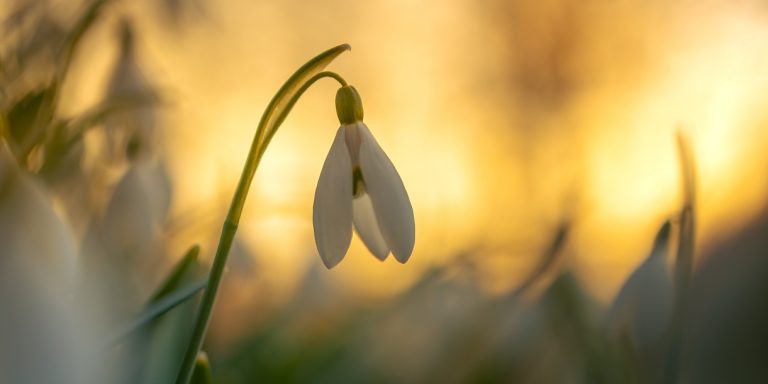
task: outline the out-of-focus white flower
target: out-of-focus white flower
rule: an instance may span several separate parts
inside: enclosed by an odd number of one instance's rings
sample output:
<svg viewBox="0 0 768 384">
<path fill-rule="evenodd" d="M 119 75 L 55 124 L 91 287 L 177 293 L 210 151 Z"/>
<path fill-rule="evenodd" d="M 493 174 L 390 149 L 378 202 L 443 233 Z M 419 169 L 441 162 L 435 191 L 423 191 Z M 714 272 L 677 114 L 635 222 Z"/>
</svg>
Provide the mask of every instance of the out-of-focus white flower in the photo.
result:
<svg viewBox="0 0 768 384">
<path fill-rule="evenodd" d="M 105 213 L 103 224 L 104 236 L 112 251 L 147 251 L 146 249 L 140 250 L 141 246 L 149 248 L 153 241 L 155 231 L 164 224 L 171 200 L 171 187 L 166 168 L 164 162 L 157 160 L 147 160 L 134 163 L 123 176 L 116 186 Z M 134 255 L 138 257 L 147 255 Z"/>
<path fill-rule="evenodd" d="M 156 108 L 152 103 L 157 99 L 156 91 L 141 69 L 136 53 L 133 28 L 129 21 L 123 20 L 120 26 L 119 34 L 120 42 L 120 55 L 111 75 L 106 91 L 106 100 L 123 106 L 122 110 L 114 112 L 105 120 L 105 130 L 107 141 L 107 150 L 114 159 L 121 159 L 127 153 L 132 157 L 139 156 L 145 153 L 152 153 L 155 146 L 155 132 L 157 123 Z"/>
<path fill-rule="evenodd" d="M 110 305 L 110 312 L 120 321 L 139 310 L 149 292 L 154 273 L 163 260 L 162 230 L 164 226 L 171 199 L 171 186 L 164 163 L 159 160 L 142 159 L 133 163 L 118 182 L 107 206 L 103 217 L 93 221 L 85 236 L 83 266 L 88 272 L 84 284 L 99 287 L 98 291 L 91 288 L 85 290 L 93 293 L 95 301 Z"/>
<path fill-rule="evenodd" d="M 364 244 L 379 260 L 384 260 L 391 251 L 398 262 L 405 263 L 411 255 L 414 246 L 415 228 L 412 206 L 402 181 L 393 164 L 381 148 L 367 127 L 362 121 L 363 113 L 359 96 L 352 86 L 344 86 L 338 91 L 336 101 L 338 117 L 341 123 L 322 169 L 316 189 L 313 211 L 313 221 L 316 246 L 326 267 L 331 268 L 343 259 L 350 245 L 353 225 Z"/>
<path fill-rule="evenodd" d="M 0 309 L 0 383 L 83 383 L 89 369 L 87 355 L 95 341 L 90 326 L 90 309 L 85 302 L 74 297 L 77 262 L 76 244 L 72 232 L 56 213 L 45 191 L 37 181 L 18 167 L 5 142 L 0 138 Z"/>
<path fill-rule="evenodd" d="M 67 286 L 74 277 L 77 266 L 77 252 L 73 233 L 55 212 L 49 198 L 41 186 L 31 177 L 19 169 L 5 141 L 0 138 L 0 270 L 3 263 L 20 262 L 35 265 L 34 270 L 49 279 L 61 279 Z"/>
<path fill-rule="evenodd" d="M 671 318 L 673 307 L 673 287 L 666 260 L 671 229 L 671 224 L 667 221 L 658 232 L 652 251 L 645 261 L 633 272 L 622 287 L 608 313 L 608 325 L 612 336 L 626 342 L 630 342 L 636 353 L 642 358 L 646 358 L 655 353 Z"/>
</svg>

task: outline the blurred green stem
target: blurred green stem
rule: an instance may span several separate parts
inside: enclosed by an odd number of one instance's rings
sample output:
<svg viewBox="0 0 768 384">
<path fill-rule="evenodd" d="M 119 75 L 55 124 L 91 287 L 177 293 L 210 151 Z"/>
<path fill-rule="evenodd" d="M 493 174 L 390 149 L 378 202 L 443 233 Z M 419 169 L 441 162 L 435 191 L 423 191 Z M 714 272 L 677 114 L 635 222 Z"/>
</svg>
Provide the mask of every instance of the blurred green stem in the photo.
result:
<svg viewBox="0 0 768 384">
<path fill-rule="evenodd" d="M 339 75 L 332 72 L 322 72 L 323 68 L 340 54 L 350 49 L 349 45 L 344 44 L 328 50 L 312 59 L 296 71 L 277 92 L 268 105 L 258 125 L 246 162 L 224 223 L 219 243 L 214 258 L 207 284 L 197 315 L 194 329 L 176 380 L 176 384 L 188 384 L 192 376 L 195 363 L 206 333 L 229 251 L 232 245 L 249 188 L 261 158 L 272 137 L 302 94 L 316 81 L 325 77 L 331 77 L 340 82 L 342 86 L 347 84 Z"/>
</svg>

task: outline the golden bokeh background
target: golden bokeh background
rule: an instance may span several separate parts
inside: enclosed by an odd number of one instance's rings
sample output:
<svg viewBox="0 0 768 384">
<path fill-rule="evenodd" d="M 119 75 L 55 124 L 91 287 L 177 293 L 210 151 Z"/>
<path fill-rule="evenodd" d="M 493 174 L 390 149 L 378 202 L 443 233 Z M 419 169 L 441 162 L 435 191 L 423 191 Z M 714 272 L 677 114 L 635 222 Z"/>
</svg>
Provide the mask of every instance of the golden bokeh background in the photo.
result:
<svg viewBox="0 0 768 384">
<path fill-rule="evenodd" d="M 429 266 L 450 263 L 470 253 L 491 293 L 510 290 L 533 265 L 563 220 L 572 224 L 565 260 L 595 298 L 604 303 L 610 301 L 626 277 L 648 252 L 655 232 L 663 220 L 674 216 L 681 203 L 680 167 L 674 139 L 679 130 L 692 142 L 698 177 L 698 246 L 705 249 L 747 223 L 766 204 L 768 134 L 768 9 L 761 1 L 485 1 L 410 1 L 248 2 L 230 0 L 202 3 L 185 22 L 169 28 L 168 20 L 150 16 L 153 10 L 143 2 L 119 2 L 82 44 L 62 99 L 63 114 L 76 114 L 98 102 L 117 52 L 114 27 L 120 17 L 130 17 L 136 26 L 139 57 L 146 74 L 163 94 L 163 152 L 171 168 L 174 196 L 171 240 L 178 255 L 191 243 L 201 242 L 204 256 L 210 258 L 221 223 L 261 113 L 273 94 L 294 70 L 317 53 L 343 42 L 353 47 L 329 67 L 355 85 L 364 100 L 366 122 L 400 172 L 416 211 L 416 251 L 408 264 L 375 260 L 355 237 L 350 253 L 338 267 L 323 273 L 349 295 L 364 300 L 388 297 L 403 290 Z M 338 124 L 333 103 L 336 85 L 326 80 L 307 92 L 273 140 L 252 185 L 238 236 L 249 256 L 232 262 L 216 317 L 246 324 L 289 297 L 308 268 L 319 263 L 312 236 L 311 207 L 316 180 Z M 257 279 L 232 278 L 237 268 L 252 270 Z"/>
</svg>

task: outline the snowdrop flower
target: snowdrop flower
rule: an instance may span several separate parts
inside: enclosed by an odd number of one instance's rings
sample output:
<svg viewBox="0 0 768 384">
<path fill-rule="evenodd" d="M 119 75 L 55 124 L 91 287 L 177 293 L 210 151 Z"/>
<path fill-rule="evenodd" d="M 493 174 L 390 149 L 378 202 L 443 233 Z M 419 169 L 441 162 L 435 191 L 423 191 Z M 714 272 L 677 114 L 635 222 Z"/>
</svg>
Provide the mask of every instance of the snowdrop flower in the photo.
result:
<svg viewBox="0 0 768 384">
<path fill-rule="evenodd" d="M 6 142 L 0 137 L 0 269 L 4 272 L 10 270 L 8 264 L 16 263 L 30 266 L 30 270 L 40 274 L 39 278 L 51 281 L 56 280 L 63 285 L 69 285 L 74 278 L 77 268 L 77 249 L 74 235 L 69 227 L 57 214 L 47 193 L 40 183 L 18 167 Z"/>
<path fill-rule="evenodd" d="M 78 378 L 85 372 L 85 346 L 93 340 L 81 325 L 87 320 L 86 310 L 90 308 L 82 301 L 74 300 L 74 285 L 78 264 L 75 238 L 69 227 L 57 214 L 47 193 L 39 181 L 19 168 L 5 140 L 0 136 L 0 293 L 0 308 L 4 308 L 0 317 L 0 383 L 75 383 L 84 382 Z"/>
<path fill-rule="evenodd" d="M 113 70 L 106 90 L 105 99 L 120 104 L 125 104 L 124 110 L 114 112 L 105 120 L 105 127 L 107 150 L 113 160 L 122 159 L 126 150 L 140 153 L 131 154 L 135 156 L 145 153 L 152 153 L 156 146 L 157 107 L 153 104 L 158 98 L 157 91 L 142 70 L 137 56 L 135 38 L 132 26 L 128 20 L 123 20 L 119 26 L 120 50 L 119 57 Z M 136 103 L 142 104 L 131 106 Z"/>
<path fill-rule="evenodd" d="M 657 233 L 653 248 L 650 254 L 646 259 L 629 277 L 620 290 L 607 315 L 609 331 L 615 338 L 628 338 L 635 350 L 637 356 L 643 358 L 653 355 L 660 342 L 672 316 L 673 306 L 673 287 L 666 261 L 671 234 L 671 225 L 668 220 Z"/>
<path fill-rule="evenodd" d="M 353 225 L 360 238 L 372 254 L 383 262 L 391 251 L 398 262 L 405 263 L 413 251 L 415 227 L 412 207 L 402 181 L 394 166 L 363 122 L 363 110 L 360 97 L 354 87 L 344 85 L 337 93 L 336 100 L 337 114 L 341 123 L 322 169 L 316 189 L 313 210 L 313 222 L 316 246 L 326 267 L 332 268 L 343 259 L 350 245 Z"/>
</svg>

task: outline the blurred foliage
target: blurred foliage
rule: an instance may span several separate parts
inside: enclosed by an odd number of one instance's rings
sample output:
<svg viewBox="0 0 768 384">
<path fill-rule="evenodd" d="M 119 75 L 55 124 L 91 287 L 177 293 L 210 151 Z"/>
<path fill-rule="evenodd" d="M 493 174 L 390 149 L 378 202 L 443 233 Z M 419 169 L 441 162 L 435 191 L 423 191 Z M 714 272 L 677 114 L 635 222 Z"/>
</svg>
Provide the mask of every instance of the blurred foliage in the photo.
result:
<svg viewBox="0 0 768 384">
<path fill-rule="evenodd" d="M 768 376 L 768 305 L 767 263 L 768 213 L 706 254 L 695 254 L 696 182 L 694 156 L 685 140 L 678 138 L 685 197 L 678 214 L 663 223 L 648 255 L 626 281 L 613 303 L 605 309 L 586 294 L 568 262 L 568 235 L 579 219 L 574 216 L 554 231 L 551 242 L 527 277 L 506 293 L 491 295 L 483 287 L 483 277 L 475 263 L 482 263 L 482 249 L 426 271 L 409 289 L 389 300 L 351 304 L 319 265 L 310 266 L 289 303 L 257 322 L 234 345 L 199 355 L 194 382 L 234 384 L 258 382 L 401 382 L 638 383 L 653 382 L 684 383 L 764 382 Z M 166 167 L 156 144 L 157 112 L 163 95 L 143 73 L 132 42 L 138 35 L 127 17 L 116 26 L 120 55 L 102 101 L 76 116 L 62 116 L 59 109 L 61 91 L 76 51 L 117 0 L 82 1 L 72 18 L 57 17 L 49 1 L 14 2 L 2 23 L 4 34 L 0 65 L 0 248 L 0 302 L 5 310 L 0 320 L 0 382 L 31 378 L 43 383 L 59 371 L 62 382 L 77 382 L 81 378 L 68 364 L 81 357 L 72 344 L 109 345 L 98 354 L 99 373 L 114 383 L 164 383 L 173 381 L 190 333 L 196 308 L 194 297 L 206 272 L 193 247 L 172 268 L 164 232 L 173 195 Z M 26 256 L 52 249 L 38 238 L 21 236 L 35 228 L 64 253 L 81 241 L 80 270 L 73 292 L 27 279 L 27 265 L 17 270 L 11 251 Z M 562 103 L 577 87 L 565 70 L 555 66 L 550 77 L 520 79 L 520 92 L 551 95 L 532 99 L 534 104 Z M 87 302 L 101 325 L 88 330 L 89 342 L 71 332 L 79 323 L 60 312 L 85 307 Z M 183 14 L 203 10 L 201 2 L 186 8 L 179 0 L 165 0 L 156 4 L 164 16 L 178 23 Z M 59 205 L 72 231 L 62 231 L 53 202 Z M 547 59 L 561 48 L 554 44 L 538 48 Z M 540 67 L 538 55 L 527 57 L 522 67 Z M 85 143 L 89 134 L 98 139 L 99 145 Z M 95 159 L 89 167 L 83 159 L 89 155 Z M 6 144 L 13 158 L 5 159 Z"/>
<path fill-rule="evenodd" d="M 56 336 L 56 332 L 73 333 L 68 327 L 28 321 L 20 330 L 19 324 L 2 321 L 1 325 L 11 327 L 2 337 L 4 347 L 0 353 L 0 382 L 51 382 L 48 378 L 58 376 L 57 382 L 119 382 L 166 383 L 174 379 L 191 327 L 196 301 L 190 300 L 206 283 L 199 281 L 204 273 L 198 260 L 199 247 L 192 248 L 152 295 L 150 291 L 169 261 L 162 236 L 171 197 L 167 171 L 155 144 L 158 125 L 154 111 L 160 107 L 158 92 L 144 75 L 133 47 L 134 25 L 124 17 L 117 27 L 120 53 L 102 101 L 78 115 L 62 117 L 59 107 L 62 90 L 74 57 L 85 39 L 113 8 L 110 0 L 90 0 L 74 4 L 77 10 L 68 17 L 57 14 L 60 5 L 46 1 L 14 3 L 2 23 L 4 32 L 0 65 L 0 152 L 9 148 L 11 157 L 2 152 L 0 183 L 8 193 L 0 193 L 0 210 L 3 214 L 2 231 L 13 238 L 0 244 L 0 252 L 30 256 L 44 249 L 58 249 L 83 237 L 77 268 L 63 268 L 74 272 L 62 277 L 52 274 L 42 280 L 31 280 L 43 274 L 39 271 L 27 274 L 23 262 L 3 263 L 3 270 L 16 277 L 3 281 L 17 285 L 54 284 L 31 291 L 20 299 L 0 297 L 3 307 L 16 307 L 35 295 L 39 300 L 29 302 L 27 313 L 60 322 L 71 321 L 81 324 L 79 346 L 51 342 L 76 334 Z M 47 353 L 32 360 L 30 354 L 21 354 L 18 346 L 36 334 L 51 341 Z M 38 225 L 39 239 L 4 229 L 6 224 L 19 227 L 23 220 L 38 221 L 54 216 L 55 226 Z M 20 206 L 14 197 L 20 193 L 33 196 Z M 63 224 L 54 212 L 53 205 L 58 202 L 64 217 Z M 36 373 L 26 368 L 34 361 L 44 367 Z M 17 216 L 9 216 L 11 208 L 24 210 Z M 86 136 L 97 138 L 96 142 L 86 143 Z M 92 157 L 91 166 L 85 162 L 85 157 Z"/>
</svg>

